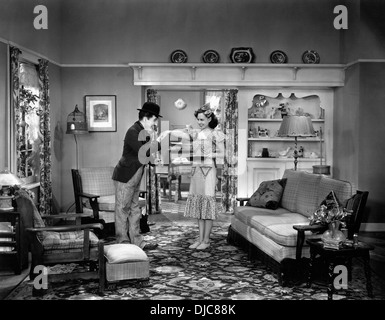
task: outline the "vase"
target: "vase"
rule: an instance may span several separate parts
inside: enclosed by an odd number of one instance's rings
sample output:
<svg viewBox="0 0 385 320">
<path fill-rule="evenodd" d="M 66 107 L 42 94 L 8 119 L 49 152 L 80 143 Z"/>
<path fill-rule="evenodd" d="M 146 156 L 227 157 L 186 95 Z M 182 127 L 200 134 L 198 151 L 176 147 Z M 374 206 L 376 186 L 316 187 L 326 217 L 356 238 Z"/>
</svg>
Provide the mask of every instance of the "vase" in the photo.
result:
<svg viewBox="0 0 385 320">
<path fill-rule="evenodd" d="M 341 222 L 339 221 L 332 221 L 328 226 L 328 230 L 325 231 L 322 236 L 322 240 L 325 241 L 332 240 L 336 241 L 340 241 L 342 242 L 346 240 L 346 236 L 345 235 L 340 229 Z"/>
</svg>

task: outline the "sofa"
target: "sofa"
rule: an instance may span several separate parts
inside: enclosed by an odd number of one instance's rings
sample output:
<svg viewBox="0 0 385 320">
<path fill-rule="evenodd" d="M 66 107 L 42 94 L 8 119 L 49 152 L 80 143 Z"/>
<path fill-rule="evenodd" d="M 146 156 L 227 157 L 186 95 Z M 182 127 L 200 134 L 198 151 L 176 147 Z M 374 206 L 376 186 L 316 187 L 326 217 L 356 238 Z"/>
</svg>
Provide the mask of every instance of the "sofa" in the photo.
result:
<svg viewBox="0 0 385 320">
<path fill-rule="evenodd" d="M 104 235 L 98 235 L 102 237 L 114 235 L 115 209 L 115 188 L 112 176 L 114 170 L 114 166 L 107 166 L 105 167 L 85 167 L 77 169 L 72 169 L 72 177 L 76 210 L 77 213 L 88 213 L 93 221 L 101 222 L 104 227 Z M 146 191 L 142 191 L 139 200 L 139 206 L 145 211 L 146 211 Z M 146 188 L 144 179 L 142 179 L 141 190 L 145 190 Z M 91 220 L 86 218 L 82 220 Z"/>
<path fill-rule="evenodd" d="M 280 181 L 284 181 L 283 192 L 278 206 L 275 210 L 262 207 L 256 207 L 243 204 L 251 198 L 237 198 L 241 204 L 235 208 L 228 231 L 227 240 L 229 244 L 244 246 L 248 251 L 250 260 L 257 257 L 271 268 L 277 272 L 278 280 L 281 285 L 285 285 L 286 262 L 302 260 L 301 255 L 305 258 L 309 257 L 309 250 L 305 240 L 312 238 L 319 238 L 321 233 L 327 228 L 317 225 L 310 226 L 310 218 L 328 194 L 333 191 L 340 202 L 352 211 L 354 202 L 354 211 L 359 206 L 360 215 L 359 219 L 362 219 L 363 209 L 366 203 L 368 192 L 356 191 L 360 196 L 360 202 L 354 201 L 353 187 L 350 182 L 333 179 L 328 176 L 286 169 Z M 358 232 L 359 224 L 357 220 L 348 224 L 354 224 L 349 232 Z"/>
</svg>

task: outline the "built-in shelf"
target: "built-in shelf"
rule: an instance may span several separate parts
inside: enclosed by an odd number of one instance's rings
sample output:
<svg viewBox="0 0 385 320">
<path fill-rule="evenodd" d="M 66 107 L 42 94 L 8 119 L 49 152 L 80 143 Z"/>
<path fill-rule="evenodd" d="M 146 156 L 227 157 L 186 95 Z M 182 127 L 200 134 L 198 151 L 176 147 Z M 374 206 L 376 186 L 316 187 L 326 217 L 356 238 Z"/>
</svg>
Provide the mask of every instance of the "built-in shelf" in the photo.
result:
<svg viewBox="0 0 385 320">
<path fill-rule="evenodd" d="M 128 63 L 134 72 L 134 85 L 155 86 L 159 85 L 172 86 L 202 86 L 206 87 L 219 86 L 223 88 L 227 86 L 254 86 L 273 87 L 280 86 L 303 87 L 340 87 L 344 85 L 345 65 L 339 64 L 262 64 L 252 63 L 248 64 L 226 63 L 218 63 L 214 64 L 204 63 Z"/>
</svg>

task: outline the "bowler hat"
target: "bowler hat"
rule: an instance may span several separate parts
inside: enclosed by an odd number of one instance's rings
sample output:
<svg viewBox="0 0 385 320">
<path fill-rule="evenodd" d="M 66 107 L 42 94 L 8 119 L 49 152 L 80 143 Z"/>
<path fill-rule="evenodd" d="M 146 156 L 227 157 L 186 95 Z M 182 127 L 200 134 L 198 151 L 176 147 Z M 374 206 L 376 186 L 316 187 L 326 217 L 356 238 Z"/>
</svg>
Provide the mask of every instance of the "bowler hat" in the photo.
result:
<svg viewBox="0 0 385 320">
<path fill-rule="evenodd" d="M 148 112 L 151 114 L 155 115 L 157 117 L 163 117 L 159 114 L 160 110 L 160 106 L 158 104 L 151 102 L 145 102 L 142 107 L 142 109 L 138 109 L 136 110 Z"/>
</svg>

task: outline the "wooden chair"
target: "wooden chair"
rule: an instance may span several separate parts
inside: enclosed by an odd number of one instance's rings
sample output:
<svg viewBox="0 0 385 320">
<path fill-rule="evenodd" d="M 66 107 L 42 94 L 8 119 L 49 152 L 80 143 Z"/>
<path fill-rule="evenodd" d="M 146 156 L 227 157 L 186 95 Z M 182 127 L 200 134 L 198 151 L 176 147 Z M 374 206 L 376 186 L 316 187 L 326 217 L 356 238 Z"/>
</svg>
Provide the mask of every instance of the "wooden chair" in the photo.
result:
<svg viewBox="0 0 385 320">
<path fill-rule="evenodd" d="M 82 219 L 83 223 L 101 223 L 104 227 L 104 231 L 97 236 L 104 238 L 115 235 L 115 188 L 112 178 L 113 167 L 102 167 L 100 168 L 89 168 L 73 169 L 71 170 L 72 176 L 76 213 L 89 213 L 88 217 Z M 147 210 L 146 201 L 146 191 L 141 191 L 140 194 L 139 205 L 143 210 Z"/>
<path fill-rule="evenodd" d="M 34 280 L 39 273 L 43 272 L 41 268 L 34 269 L 39 266 L 45 267 L 60 264 L 67 264 L 71 263 L 84 264 L 89 264 L 87 271 L 66 273 L 62 274 L 48 274 L 47 284 L 51 281 L 66 279 L 71 279 L 78 277 L 89 279 L 99 279 L 99 286 L 101 293 L 104 289 L 104 271 L 104 242 L 97 237 L 92 230 L 97 229 L 103 229 L 103 225 L 99 223 L 87 224 L 84 225 L 77 223 L 53 226 L 47 226 L 43 219 L 47 220 L 71 218 L 77 219 L 84 217 L 84 214 L 65 214 L 45 216 L 41 216 L 32 200 L 26 191 L 19 190 L 16 197 L 17 210 L 23 215 L 28 216 L 32 216 L 33 223 L 33 227 L 25 228 L 29 236 L 29 243 L 32 256 L 31 268 L 29 275 L 31 280 Z M 34 284 L 33 295 L 43 295 L 48 287 L 36 287 Z"/>
</svg>

